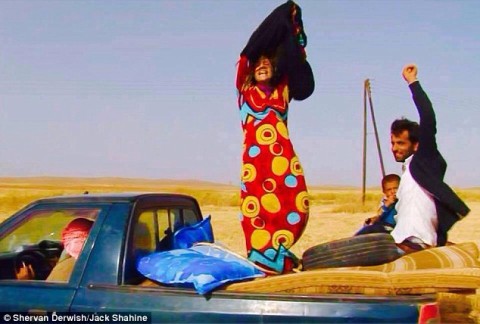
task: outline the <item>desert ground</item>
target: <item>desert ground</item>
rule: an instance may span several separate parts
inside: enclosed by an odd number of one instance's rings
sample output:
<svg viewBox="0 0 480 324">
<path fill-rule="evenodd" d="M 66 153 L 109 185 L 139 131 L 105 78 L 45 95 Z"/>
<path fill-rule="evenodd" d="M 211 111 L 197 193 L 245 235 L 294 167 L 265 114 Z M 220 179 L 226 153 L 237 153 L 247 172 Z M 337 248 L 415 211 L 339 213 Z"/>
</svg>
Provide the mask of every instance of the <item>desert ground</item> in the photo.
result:
<svg viewBox="0 0 480 324">
<path fill-rule="evenodd" d="M 193 195 L 199 202 L 204 216 L 211 215 L 215 238 L 220 243 L 240 254 L 245 254 L 244 240 L 238 216 L 239 212 L 238 186 L 191 180 L 160 180 L 138 179 L 104 178 L 0 178 L 0 221 L 4 220 L 16 211 L 36 199 L 51 196 L 74 194 L 82 194 L 86 191 L 93 193 L 118 192 L 175 192 Z M 351 236 L 361 225 L 366 218 L 372 216 L 375 211 L 382 196 L 379 187 L 367 188 L 363 204 L 362 195 L 360 188 L 350 187 L 323 187 L 318 186 L 309 188 L 310 200 L 310 213 L 308 225 L 303 235 L 291 250 L 300 257 L 304 250 L 317 244 Z M 449 234 L 449 240 L 453 242 L 461 242 L 478 240 L 477 234 L 480 227 L 480 188 L 462 188 L 456 190 L 469 206 L 471 211 L 467 217 L 456 224 Z"/>
<path fill-rule="evenodd" d="M 345 213 L 331 212 L 332 206 L 313 205 L 310 210 L 310 218 L 306 229 L 303 235 L 291 250 L 299 257 L 309 247 L 322 243 L 351 236 L 355 231 L 359 229 L 363 221 L 373 214 L 367 212 L 351 214 Z M 212 214 L 212 222 L 217 240 L 231 249 L 241 254 L 245 254 L 243 235 L 238 218 L 238 208 L 234 207 L 210 206 L 203 207 L 205 215 Z M 473 241 L 478 240 L 478 230 L 480 227 L 480 202 L 473 202 L 468 204 L 472 210 L 471 214 L 463 220 L 455 225 L 451 231 L 449 237 L 449 241 L 456 242 Z"/>
<path fill-rule="evenodd" d="M 160 180 L 105 178 L 0 178 L 0 221 L 6 219 L 16 211 L 36 199 L 51 196 L 74 194 L 82 194 L 86 191 L 93 193 L 118 192 L 175 192 L 193 195 L 199 202 L 204 216 L 211 215 L 216 242 L 240 254 L 245 255 L 244 239 L 239 220 L 239 190 L 236 186 L 189 180 Z M 291 249 L 300 258 L 303 252 L 310 247 L 322 243 L 351 236 L 362 224 L 365 219 L 373 215 L 382 196 L 380 188 L 368 188 L 365 195 L 364 203 L 362 203 L 362 194 L 360 188 L 350 187 L 317 187 L 309 187 L 310 201 L 310 213 L 308 225 L 302 237 Z M 449 241 L 454 242 L 479 241 L 477 233 L 480 229 L 480 188 L 456 188 L 457 193 L 462 197 L 472 211 L 467 217 L 456 224 L 449 234 Z M 449 306 L 449 312 L 446 322 L 480 322 L 480 295 L 466 297 L 444 294 L 442 297 Z"/>
</svg>

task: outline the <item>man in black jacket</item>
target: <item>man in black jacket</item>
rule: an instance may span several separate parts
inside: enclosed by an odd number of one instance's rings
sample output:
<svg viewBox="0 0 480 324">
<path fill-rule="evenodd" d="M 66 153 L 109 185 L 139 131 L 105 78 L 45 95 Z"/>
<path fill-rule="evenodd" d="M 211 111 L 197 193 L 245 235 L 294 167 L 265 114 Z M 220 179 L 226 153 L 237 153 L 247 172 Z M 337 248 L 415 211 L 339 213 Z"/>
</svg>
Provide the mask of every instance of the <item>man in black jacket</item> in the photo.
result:
<svg viewBox="0 0 480 324">
<path fill-rule="evenodd" d="M 438 150 L 436 140 L 436 118 L 431 102 L 417 79 L 417 68 L 413 63 L 404 67 L 402 73 L 405 80 L 409 85 L 420 119 L 419 124 L 404 118 L 395 120 L 391 126 L 391 149 L 396 161 L 404 163 L 404 169 L 397 195 L 399 200 L 396 206 L 397 212 L 396 225 L 391 234 L 399 246 L 408 252 L 432 246 L 442 246 L 446 244 L 448 230 L 459 220 L 468 214 L 470 210 L 448 185 L 443 182 L 447 166 L 446 162 Z"/>
</svg>

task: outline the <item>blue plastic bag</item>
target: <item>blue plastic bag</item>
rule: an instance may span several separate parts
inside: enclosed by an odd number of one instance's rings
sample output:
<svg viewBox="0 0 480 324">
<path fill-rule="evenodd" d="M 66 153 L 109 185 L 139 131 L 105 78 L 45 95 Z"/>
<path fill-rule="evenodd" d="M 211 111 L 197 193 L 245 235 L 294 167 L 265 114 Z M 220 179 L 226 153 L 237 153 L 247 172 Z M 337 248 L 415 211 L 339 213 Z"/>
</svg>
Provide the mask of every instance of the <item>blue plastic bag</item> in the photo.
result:
<svg viewBox="0 0 480 324">
<path fill-rule="evenodd" d="M 180 249 L 189 248 L 196 243 L 201 242 L 205 242 L 214 243 L 214 237 L 212 228 L 211 223 L 211 217 L 210 215 L 204 219 L 200 222 L 190 226 L 183 227 L 176 231 L 173 235 L 173 249 Z"/>
<path fill-rule="evenodd" d="M 209 293 L 216 288 L 227 283 L 265 276 L 265 273 L 260 270 L 251 262 L 246 259 L 231 252 L 209 243 L 208 245 L 199 245 L 186 249 L 179 249 L 168 251 L 154 253 L 144 257 L 140 261 L 137 268 L 141 274 L 150 279 L 163 284 L 172 285 L 179 287 L 186 287 L 195 288 L 198 293 L 203 294 Z"/>
</svg>

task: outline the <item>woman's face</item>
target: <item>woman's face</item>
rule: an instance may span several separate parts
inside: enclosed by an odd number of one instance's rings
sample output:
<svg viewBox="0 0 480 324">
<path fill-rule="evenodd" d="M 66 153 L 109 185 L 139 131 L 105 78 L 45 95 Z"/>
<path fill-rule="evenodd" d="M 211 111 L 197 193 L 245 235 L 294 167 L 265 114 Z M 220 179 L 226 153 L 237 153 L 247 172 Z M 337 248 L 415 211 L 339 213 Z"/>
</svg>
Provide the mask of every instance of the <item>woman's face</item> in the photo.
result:
<svg viewBox="0 0 480 324">
<path fill-rule="evenodd" d="M 269 84 L 270 81 L 273 75 L 273 68 L 271 62 L 268 58 L 262 56 L 257 62 L 255 65 L 254 74 L 255 81 L 260 84 Z"/>
</svg>

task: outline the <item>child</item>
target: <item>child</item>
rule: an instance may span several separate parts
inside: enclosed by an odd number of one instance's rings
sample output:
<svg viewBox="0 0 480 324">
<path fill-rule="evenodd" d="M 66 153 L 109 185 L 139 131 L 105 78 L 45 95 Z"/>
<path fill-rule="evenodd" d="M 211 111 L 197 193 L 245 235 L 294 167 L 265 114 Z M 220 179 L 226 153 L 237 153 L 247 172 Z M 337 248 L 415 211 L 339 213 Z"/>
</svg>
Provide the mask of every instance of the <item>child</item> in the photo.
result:
<svg viewBox="0 0 480 324">
<path fill-rule="evenodd" d="M 394 215 L 396 215 L 395 205 L 397 201 L 396 195 L 400 181 L 400 177 L 395 174 L 387 174 L 382 180 L 382 189 L 384 196 L 382 199 L 380 207 L 376 216 L 369 218 L 365 221 L 364 226 L 354 235 L 359 235 L 373 233 L 390 233 L 396 224 Z"/>
</svg>

